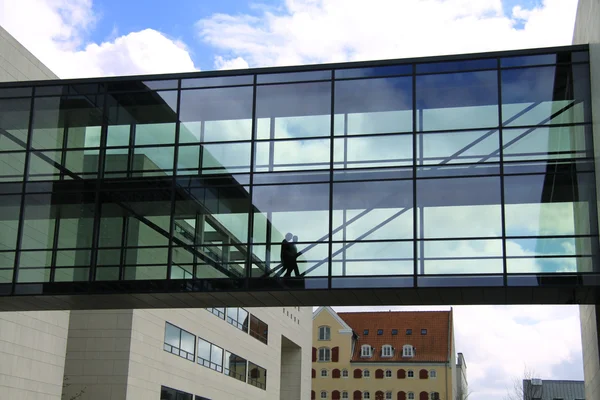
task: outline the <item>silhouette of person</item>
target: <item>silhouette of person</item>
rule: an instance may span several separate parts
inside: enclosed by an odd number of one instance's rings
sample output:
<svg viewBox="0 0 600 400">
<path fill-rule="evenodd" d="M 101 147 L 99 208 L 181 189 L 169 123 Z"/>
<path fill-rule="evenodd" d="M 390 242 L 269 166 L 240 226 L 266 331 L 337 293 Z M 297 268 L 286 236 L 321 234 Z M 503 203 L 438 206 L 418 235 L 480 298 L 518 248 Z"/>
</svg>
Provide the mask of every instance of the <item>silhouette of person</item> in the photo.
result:
<svg viewBox="0 0 600 400">
<path fill-rule="evenodd" d="M 292 233 L 288 232 L 285 236 L 285 238 L 282 242 L 281 246 L 280 259 L 282 263 L 283 267 L 283 271 L 289 271 L 293 266 L 293 259 L 294 261 L 293 255 L 294 253 L 292 241 L 293 237 Z"/>
<path fill-rule="evenodd" d="M 292 270 L 298 278 L 300 276 L 297 259 L 302 253 L 298 251 L 296 243 L 298 242 L 298 236 L 294 235 L 292 238 L 293 242 L 288 244 L 289 246 L 289 253 L 285 255 L 288 257 L 284 263 L 284 267 L 286 270 L 284 277 L 291 277 Z"/>
</svg>

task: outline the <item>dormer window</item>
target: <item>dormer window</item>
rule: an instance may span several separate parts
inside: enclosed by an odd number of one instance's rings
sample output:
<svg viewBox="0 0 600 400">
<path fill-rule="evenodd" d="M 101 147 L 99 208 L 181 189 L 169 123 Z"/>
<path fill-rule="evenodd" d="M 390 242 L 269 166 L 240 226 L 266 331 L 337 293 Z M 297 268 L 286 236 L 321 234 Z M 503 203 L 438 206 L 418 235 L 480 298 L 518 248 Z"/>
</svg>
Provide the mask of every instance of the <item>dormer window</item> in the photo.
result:
<svg viewBox="0 0 600 400">
<path fill-rule="evenodd" d="M 384 345 L 382 348 L 382 352 L 381 356 L 384 357 L 392 357 L 393 355 L 393 347 L 390 345 Z"/>
<path fill-rule="evenodd" d="M 323 326 L 319 327 L 319 340 L 322 341 L 326 341 L 331 340 L 331 331 L 329 326 Z"/>
<path fill-rule="evenodd" d="M 371 357 L 372 355 L 372 347 L 369 345 L 362 345 L 361 348 L 361 357 Z"/>
<path fill-rule="evenodd" d="M 414 349 L 412 345 L 404 345 L 403 348 L 403 357 L 413 357 L 414 355 Z"/>
<path fill-rule="evenodd" d="M 365 336 L 369 334 L 369 329 L 364 329 L 363 334 L 364 336 L 365 334 Z"/>
</svg>

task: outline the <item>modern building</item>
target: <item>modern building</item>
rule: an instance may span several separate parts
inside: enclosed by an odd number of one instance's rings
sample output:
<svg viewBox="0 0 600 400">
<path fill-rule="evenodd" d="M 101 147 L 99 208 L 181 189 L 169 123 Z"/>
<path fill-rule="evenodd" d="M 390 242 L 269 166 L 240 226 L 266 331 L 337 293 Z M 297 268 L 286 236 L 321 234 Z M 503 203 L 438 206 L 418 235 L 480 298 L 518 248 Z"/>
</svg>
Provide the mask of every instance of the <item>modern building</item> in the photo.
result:
<svg viewBox="0 0 600 400">
<path fill-rule="evenodd" d="M 553 380 L 531 379 L 525 379 L 522 386 L 523 398 L 522 400 L 586 400 L 585 393 L 585 385 L 584 381 Z"/>
<path fill-rule="evenodd" d="M 457 356 L 456 373 L 456 400 L 467 400 L 470 394 L 468 385 L 467 368 L 466 362 L 463 353 L 459 352 Z"/>
<path fill-rule="evenodd" d="M 331 307 L 319 307 L 313 314 L 313 342 L 312 399 L 397 400 L 457 400 L 457 374 L 452 311 L 404 312 L 335 312 Z"/>
<path fill-rule="evenodd" d="M 283 307 L 267 309 L 223 307 L 206 309 L 134 310 L 94 310 L 15 312 L 0 312 L 0 398 L 38 400 L 67 400 L 81 394 L 80 400 L 190 400 L 247 399 L 300 400 L 308 397 L 310 389 L 310 350 L 311 308 Z M 17 81 L 56 79 L 58 78 L 0 26 L 0 81 Z M 0 150 L 5 152 L 1 159 L 0 172 L 3 183 L 19 170 L 20 156 L 13 152 L 15 142 L 8 139 L 10 134 L 21 135 L 18 129 L 0 133 Z M 75 246 L 85 230 L 85 221 L 75 221 L 65 218 L 55 225 L 63 244 Z M 48 243 L 49 223 L 30 224 L 26 241 L 42 247 Z M 18 101 L 0 98 L 0 124 L 4 130 L 11 126 L 14 108 L 19 106 Z M 12 261 L 7 249 L 7 238 L 14 229 L 3 213 L 0 255 L 1 267 Z M 49 130 L 36 142 L 48 146 L 63 145 L 56 138 L 60 133 Z M 128 241 L 149 242 L 155 238 L 130 228 Z M 148 261 L 155 255 L 151 249 L 138 249 L 134 257 Z M 67 251 L 58 257 L 73 261 L 82 255 Z M 44 261 L 45 255 L 40 252 L 30 260 Z M 71 104 L 81 104 L 85 98 L 71 99 Z M 134 160 L 148 167 L 148 158 Z M 71 138 L 70 145 L 84 145 Z M 178 228 L 189 229 L 182 221 Z M 84 117 L 76 112 L 71 117 Z M 114 163 L 121 162 L 116 154 Z"/>
</svg>

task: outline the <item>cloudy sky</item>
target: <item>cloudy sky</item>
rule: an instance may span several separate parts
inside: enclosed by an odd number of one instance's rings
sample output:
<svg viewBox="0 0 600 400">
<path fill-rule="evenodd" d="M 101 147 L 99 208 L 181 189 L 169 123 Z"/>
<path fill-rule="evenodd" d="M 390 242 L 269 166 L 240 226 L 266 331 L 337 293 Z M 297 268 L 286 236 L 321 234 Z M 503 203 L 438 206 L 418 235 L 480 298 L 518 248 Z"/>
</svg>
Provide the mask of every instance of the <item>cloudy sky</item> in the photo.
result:
<svg viewBox="0 0 600 400">
<path fill-rule="evenodd" d="M 187 0 L 0 0 L 0 24 L 62 78 L 189 71 L 409 57 L 563 45 L 571 43 L 577 0 L 340 0 L 259 0 L 248 3 L 240 0 L 203 1 Z M 536 371 L 539 377 L 549 379 L 579 379 L 583 377 L 578 308 L 574 307 L 486 307 L 455 307 L 456 346 L 466 357 L 473 400 L 501 400 L 514 377 L 518 377 L 526 366 Z"/>
</svg>

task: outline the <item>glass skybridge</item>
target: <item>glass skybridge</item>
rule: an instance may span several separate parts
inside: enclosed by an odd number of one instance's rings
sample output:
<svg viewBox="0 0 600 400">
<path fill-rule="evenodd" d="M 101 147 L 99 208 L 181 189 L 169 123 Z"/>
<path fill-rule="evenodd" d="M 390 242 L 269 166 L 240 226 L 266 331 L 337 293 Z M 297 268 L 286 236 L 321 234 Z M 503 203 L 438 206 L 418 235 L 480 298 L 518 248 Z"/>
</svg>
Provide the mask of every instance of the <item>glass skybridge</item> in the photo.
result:
<svg viewBox="0 0 600 400">
<path fill-rule="evenodd" d="M 587 45 L 556 48 L 414 59 L 149 76 L 0 83 L 0 310 L 290 305 L 595 303 L 600 274 L 598 263 L 598 229 L 588 50 Z M 288 233 L 296 237 L 298 275 L 281 258 L 282 242 Z"/>
</svg>

